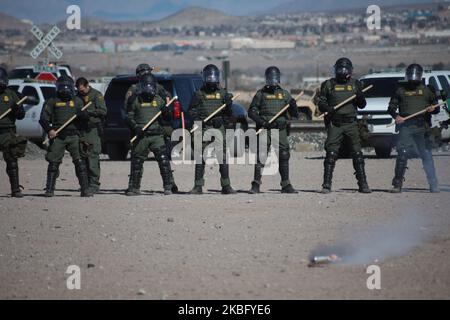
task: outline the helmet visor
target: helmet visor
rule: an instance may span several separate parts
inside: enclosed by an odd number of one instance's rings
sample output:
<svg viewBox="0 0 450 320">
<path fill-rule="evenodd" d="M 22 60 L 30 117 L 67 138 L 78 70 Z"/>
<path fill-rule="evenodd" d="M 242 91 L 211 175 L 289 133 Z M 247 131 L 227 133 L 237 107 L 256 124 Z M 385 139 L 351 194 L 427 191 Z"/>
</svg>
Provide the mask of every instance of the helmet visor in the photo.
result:
<svg viewBox="0 0 450 320">
<path fill-rule="evenodd" d="M 216 70 L 208 70 L 203 73 L 203 78 L 205 83 L 210 84 L 216 84 L 220 82 L 220 75 L 218 71 Z"/>
<path fill-rule="evenodd" d="M 352 72 L 352 68 L 348 66 L 336 66 L 335 69 L 335 73 L 336 77 L 341 78 L 346 78 L 350 76 L 351 76 Z"/>
<path fill-rule="evenodd" d="M 422 79 L 422 74 L 423 74 L 421 70 L 417 68 L 412 68 L 408 70 L 407 70 L 405 75 L 405 79 L 408 81 L 415 82 L 420 82 Z"/>
</svg>

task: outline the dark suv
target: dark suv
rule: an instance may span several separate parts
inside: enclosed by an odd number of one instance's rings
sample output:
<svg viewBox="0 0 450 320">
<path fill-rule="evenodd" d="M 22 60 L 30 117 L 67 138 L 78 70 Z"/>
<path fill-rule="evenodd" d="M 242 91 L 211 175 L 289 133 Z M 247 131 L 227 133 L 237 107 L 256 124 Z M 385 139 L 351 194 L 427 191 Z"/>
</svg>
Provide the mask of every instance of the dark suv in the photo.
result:
<svg viewBox="0 0 450 320">
<path fill-rule="evenodd" d="M 137 77 L 133 75 L 119 75 L 112 79 L 105 93 L 105 100 L 107 108 L 107 117 L 104 125 L 103 146 L 103 153 L 107 153 L 111 160 L 125 160 L 127 156 L 130 145 L 129 140 L 131 139 L 130 132 L 124 120 L 125 116 L 124 102 L 126 93 L 130 86 L 138 82 Z M 172 128 L 181 128 L 180 112 L 175 112 L 182 110 L 185 114 L 185 122 L 190 123 L 188 109 L 194 92 L 201 88 L 203 81 L 201 75 L 197 74 L 155 74 L 157 81 L 173 96 L 178 96 L 178 100 L 174 104 L 174 117 L 172 121 Z M 241 122 L 246 120 L 246 110 L 238 104 L 233 103 L 233 115 L 236 120 Z"/>
</svg>

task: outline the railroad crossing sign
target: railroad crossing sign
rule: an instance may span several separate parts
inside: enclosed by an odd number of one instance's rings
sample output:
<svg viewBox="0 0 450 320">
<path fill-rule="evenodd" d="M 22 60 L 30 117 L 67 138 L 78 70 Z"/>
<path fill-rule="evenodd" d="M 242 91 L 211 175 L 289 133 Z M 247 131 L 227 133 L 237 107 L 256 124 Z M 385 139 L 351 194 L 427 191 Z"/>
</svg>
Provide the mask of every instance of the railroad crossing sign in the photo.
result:
<svg viewBox="0 0 450 320">
<path fill-rule="evenodd" d="M 46 49 L 57 59 L 61 58 L 63 54 L 52 42 L 60 32 L 60 30 L 56 25 L 45 35 L 37 26 L 33 26 L 30 31 L 40 42 L 31 52 L 30 54 L 33 59 L 37 59 L 40 54 Z"/>
</svg>

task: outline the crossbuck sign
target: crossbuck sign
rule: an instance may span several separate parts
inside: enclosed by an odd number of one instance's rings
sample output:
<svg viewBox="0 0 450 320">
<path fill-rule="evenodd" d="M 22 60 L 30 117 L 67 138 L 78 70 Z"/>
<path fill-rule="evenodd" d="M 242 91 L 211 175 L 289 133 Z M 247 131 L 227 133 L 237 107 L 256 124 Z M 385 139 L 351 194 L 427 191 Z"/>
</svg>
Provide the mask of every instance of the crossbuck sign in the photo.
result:
<svg viewBox="0 0 450 320">
<path fill-rule="evenodd" d="M 60 29 L 55 25 L 46 35 L 36 26 L 31 27 L 31 33 L 40 41 L 36 47 L 32 50 L 30 54 L 33 59 L 37 59 L 40 54 L 47 48 L 50 53 L 57 59 L 61 58 L 63 54 L 52 42 L 60 32 Z"/>
</svg>

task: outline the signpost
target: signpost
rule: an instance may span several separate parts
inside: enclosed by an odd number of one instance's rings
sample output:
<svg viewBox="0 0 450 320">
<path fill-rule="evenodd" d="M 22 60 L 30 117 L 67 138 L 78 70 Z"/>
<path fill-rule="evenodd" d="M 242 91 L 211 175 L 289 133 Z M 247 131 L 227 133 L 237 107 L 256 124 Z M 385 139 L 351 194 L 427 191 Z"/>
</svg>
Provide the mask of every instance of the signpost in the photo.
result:
<svg viewBox="0 0 450 320">
<path fill-rule="evenodd" d="M 38 44 L 31 52 L 30 54 L 33 59 L 37 59 L 42 52 L 47 49 L 56 59 L 60 59 L 63 55 L 62 51 L 57 48 L 52 42 L 61 31 L 56 25 L 45 35 L 37 26 L 33 26 L 30 31 L 40 42 Z"/>
</svg>

